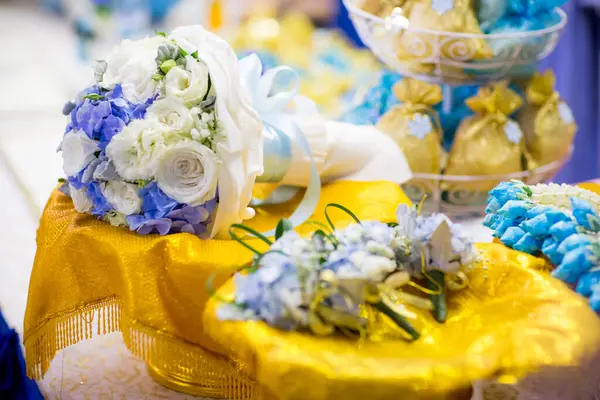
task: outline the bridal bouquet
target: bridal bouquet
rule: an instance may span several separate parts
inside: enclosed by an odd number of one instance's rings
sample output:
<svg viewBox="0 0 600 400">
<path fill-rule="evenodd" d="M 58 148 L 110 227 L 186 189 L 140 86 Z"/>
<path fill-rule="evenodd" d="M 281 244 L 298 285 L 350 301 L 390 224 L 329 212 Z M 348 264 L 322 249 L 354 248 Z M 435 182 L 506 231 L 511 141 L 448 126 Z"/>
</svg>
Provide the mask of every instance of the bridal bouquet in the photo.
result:
<svg viewBox="0 0 600 400">
<path fill-rule="evenodd" d="M 176 29 L 169 37 L 163 34 L 137 41 L 125 40 L 107 59 L 95 62 L 96 83 L 83 91 L 74 102 L 67 104 L 63 112 L 70 117 L 60 148 L 69 191 L 77 211 L 94 215 L 118 226 L 126 226 L 142 234 L 154 233 L 187 232 L 211 238 L 219 228 L 249 217 L 248 205 L 256 176 L 262 173 L 262 124 L 245 93 L 238 75 L 238 60 L 228 45 L 199 26 Z"/>
<path fill-rule="evenodd" d="M 254 261 L 247 271 L 239 272 L 234 276 L 235 294 L 231 301 L 225 301 L 217 311 L 221 320 L 260 320 L 283 330 L 310 329 L 314 334 L 327 335 L 337 330 L 354 333 L 368 332 L 367 320 L 361 312 L 366 305 L 371 306 L 386 315 L 412 339 L 417 339 L 421 335 L 406 318 L 415 315 L 404 306 L 408 304 L 433 311 L 436 320 L 443 323 L 446 318 L 445 290 L 460 290 L 469 283 L 463 271 L 479 259 L 471 241 L 459 225 L 453 224 L 445 215 L 437 214 L 427 217 L 420 216 L 406 205 L 400 205 L 397 212 L 398 223 L 388 224 L 376 221 L 361 221 L 343 206 L 331 204 L 325 209 L 336 207 L 348 212 L 356 222 L 344 229 L 337 229 L 332 225 L 318 230 L 309 237 L 300 237 L 283 219 L 279 224 L 275 243 L 244 225 L 233 225 L 231 236 L 256 253 Z M 242 229 L 259 238 L 270 247 L 266 252 L 260 252 L 237 237 L 235 229 Z M 429 295 L 430 300 L 402 290 L 411 286 Z M 421 286 L 424 281 L 428 288 Z"/>
<path fill-rule="evenodd" d="M 592 308 L 600 313 L 600 196 L 590 191 L 569 185 L 545 184 L 530 186 L 518 181 L 503 182 L 490 192 L 484 224 L 494 230 L 494 236 L 500 239 L 504 244 L 517 250 L 531 254 L 544 254 L 556 267 L 552 275 L 575 287 L 578 293 L 589 298 Z"/>
<path fill-rule="evenodd" d="M 290 219 L 297 225 L 309 218 L 317 205 L 322 181 L 344 179 L 373 181 L 384 180 L 402 183 L 411 177 L 402 153 L 387 136 L 371 127 L 360 127 L 321 119 L 312 100 L 297 95 L 299 75 L 290 68 L 282 66 L 265 71 L 257 55 L 251 55 L 239 61 L 229 44 L 200 26 L 179 27 L 169 35 L 162 33 L 138 41 L 124 40 L 109 57 L 94 64 L 96 82 L 79 94 L 76 101 L 68 103 L 63 111 L 69 120 L 61 147 L 66 183 L 64 189 L 72 198 L 77 211 L 94 215 L 117 226 L 125 226 L 141 234 L 189 232 L 203 238 L 210 238 L 226 232 L 230 225 L 253 217 L 256 213 L 250 206 L 255 181 L 277 183 L 287 187 L 260 201 L 253 200 L 252 206 L 288 201 L 297 191 L 286 186 L 307 187 L 304 199 Z"/>
</svg>

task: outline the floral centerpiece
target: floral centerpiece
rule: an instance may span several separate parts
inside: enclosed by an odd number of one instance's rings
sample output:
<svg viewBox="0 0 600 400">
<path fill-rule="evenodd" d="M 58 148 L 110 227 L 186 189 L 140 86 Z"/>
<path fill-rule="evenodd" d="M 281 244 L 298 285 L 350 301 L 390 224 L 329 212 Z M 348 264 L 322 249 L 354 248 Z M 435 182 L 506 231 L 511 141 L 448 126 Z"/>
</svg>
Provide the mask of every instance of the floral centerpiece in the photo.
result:
<svg viewBox="0 0 600 400">
<path fill-rule="evenodd" d="M 223 304 L 218 311 L 220 320 L 261 320 L 272 326 L 285 330 L 308 329 L 318 335 L 329 335 L 337 330 L 350 333 L 368 333 L 367 319 L 363 316 L 364 307 L 370 306 L 386 315 L 412 339 L 418 339 L 420 334 L 408 320 L 413 313 L 406 309 L 405 304 L 433 310 L 436 320 L 444 323 L 446 316 L 446 289 L 457 290 L 464 288 L 468 282 L 463 270 L 477 261 L 476 251 L 471 241 L 459 225 L 453 224 L 445 215 L 437 214 L 427 217 L 419 216 L 415 210 L 400 204 L 397 213 L 398 223 L 388 224 L 375 221 L 362 222 L 343 206 L 331 203 L 327 208 L 336 207 L 348 212 L 356 222 L 344 229 L 337 229 L 331 224 L 305 238 L 298 235 L 284 219 L 279 223 L 275 243 L 253 230 L 241 225 L 233 225 L 231 236 L 256 253 L 254 260 L 248 271 L 237 273 L 234 278 L 236 288 L 234 299 Z M 235 229 L 243 229 L 265 242 L 269 247 L 268 251 L 261 252 L 247 244 L 235 234 Z M 416 288 L 428 294 L 432 299 L 426 299 L 401 289 Z M 423 288 L 421 282 L 426 282 L 429 288 Z"/>
<path fill-rule="evenodd" d="M 505 244 L 517 250 L 531 254 L 544 254 L 557 268 L 551 273 L 556 277 L 575 287 L 578 293 L 590 298 L 590 305 L 600 313 L 600 274 L 598 270 L 600 266 L 600 196 L 590 191 L 573 186 L 552 184 L 528 186 L 519 181 L 503 182 L 490 192 L 484 224 L 494 230 L 494 236 L 498 238 Z"/>
</svg>

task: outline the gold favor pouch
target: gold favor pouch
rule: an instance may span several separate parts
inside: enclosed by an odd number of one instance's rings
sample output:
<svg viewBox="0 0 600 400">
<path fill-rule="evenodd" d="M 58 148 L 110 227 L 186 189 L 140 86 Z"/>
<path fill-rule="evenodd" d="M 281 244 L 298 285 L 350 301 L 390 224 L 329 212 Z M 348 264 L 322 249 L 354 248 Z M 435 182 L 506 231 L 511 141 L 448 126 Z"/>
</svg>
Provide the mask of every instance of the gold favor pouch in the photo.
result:
<svg viewBox="0 0 600 400">
<path fill-rule="evenodd" d="M 518 124 L 507 116 L 514 113 L 522 104 L 522 99 L 518 94 L 508 88 L 505 82 L 481 88 L 477 94 L 466 101 L 467 106 L 477 114 L 463 120 L 458 128 L 450 154 L 447 167 L 444 173 L 448 175 L 499 175 L 518 172 L 523 170 L 523 156 L 526 152 L 523 134 Z M 484 191 L 492 189 L 498 182 L 493 181 L 460 182 L 461 189 Z"/>
<path fill-rule="evenodd" d="M 519 114 L 518 120 L 524 133 L 528 150 L 538 166 L 547 164 L 564 158 L 568 154 L 577 129 L 572 112 L 567 104 L 563 101 L 555 90 L 555 75 L 551 70 L 547 70 L 544 74 L 536 73 L 527 87 L 526 91 L 528 104 Z"/>
<path fill-rule="evenodd" d="M 440 56 L 456 61 L 468 61 L 472 59 L 483 59 L 492 57 L 491 50 L 484 39 L 466 38 L 452 38 L 426 31 L 478 34 L 482 33 L 478 22 L 469 0 L 407 0 L 403 8 L 404 13 L 407 17 L 410 24 L 408 30 L 402 33 L 399 42 L 398 56 L 400 60 L 418 60 L 436 62 L 437 52 L 441 52 Z M 439 51 L 435 47 L 440 47 Z"/>
<path fill-rule="evenodd" d="M 438 114 L 430 107 L 442 101 L 442 91 L 440 86 L 412 79 L 404 78 L 393 87 L 394 93 L 402 103 L 385 113 L 377 124 L 377 128 L 391 136 L 401 148 L 413 172 L 418 173 L 428 173 L 439 174 L 441 170 L 443 154 L 441 143 L 441 131 Z"/>
<path fill-rule="evenodd" d="M 389 16 L 393 9 L 397 7 L 402 7 L 406 0 L 363 0 L 361 7 L 363 10 L 371 14 L 383 17 Z"/>
</svg>

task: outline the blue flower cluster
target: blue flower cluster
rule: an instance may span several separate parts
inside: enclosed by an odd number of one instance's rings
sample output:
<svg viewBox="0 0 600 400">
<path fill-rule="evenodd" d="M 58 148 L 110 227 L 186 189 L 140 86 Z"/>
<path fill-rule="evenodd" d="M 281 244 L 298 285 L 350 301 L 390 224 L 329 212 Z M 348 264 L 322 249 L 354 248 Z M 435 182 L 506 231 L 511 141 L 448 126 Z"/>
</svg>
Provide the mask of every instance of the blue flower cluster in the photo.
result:
<svg viewBox="0 0 600 400">
<path fill-rule="evenodd" d="M 234 278 L 236 288 L 234 302 L 223 304 L 218 310 L 218 317 L 223 320 L 260 320 L 280 329 L 293 330 L 301 327 L 309 328 L 315 332 L 331 332 L 335 327 L 356 330 L 362 329 L 364 322 L 359 313 L 361 305 L 370 300 L 365 299 L 366 288 L 383 284 L 390 275 L 400 271 L 408 281 L 412 270 L 421 270 L 421 247 L 430 246 L 423 251 L 428 254 L 450 254 L 448 260 L 433 260 L 448 274 L 456 273 L 462 261 L 473 262 L 475 250 L 470 241 L 465 238 L 456 225 L 451 230 L 451 223 L 438 214 L 431 217 L 420 217 L 406 206 L 401 204 L 398 211 L 399 225 L 370 221 L 350 225 L 329 234 L 319 230 L 309 238 L 303 238 L 293 231 L 288 231 L 272 243 L 268 251 L 255 257 L 254 269 L 248 273 L 237 273 Z M 449 224 L 450 233 L 445 242 L 439 244 L 446 249 L 453 248 L 450 252 L 438 251 L 430 239 L 443 221 Z M 416 338 L 419 334 L 409 325 L 399 322 L 400 326 Z M 399 317 L 393 316 L 394 321 L 400 321 Z M 420 233 L 424 237 L 415 237 Z M 331 328 L 322 330 L 323 326 Z"/>
<path fill-rule="evenodd" d="M 484 225 L 494 230 L 494 236 L 500 239 L 504 244 L 517 250 L 531 254 L 543 253 L 557 268 L 551 274 L 567 283 L 576 286 L 577 292 L 590 298 L 591 306 L 600 313 L 600 274 L 594 269 L 600 265 L 600 216 L 590 203 L 577 197 L 570 197 L 570 209 L 544 204 L 538 204 L 533 197 L 531 188 L 520 181 L 503 182 L 490 192 Z M 551 193 L 546 196 L 552 197 Z"/>
<path fill-rule="evenodd" d="M 86 89 L 79 94 L 75 103 L 68 103 L 62 112 L 71 117 L 66 129 L 66 133 L 72 130 L 82 130 L 90 139 L 97 140 L 100 148 L 104 150 L 112 138 L 134 119 L 143 119 L 147 109 L 154 101 L 156 97 L 148 99 L 145 104 L 133 104 L 125 99 L 121 86 L 117 84 L 110 92 L 95 85 Z"/>
<path fill-rule="evenodd" d="M 218 199 L 216 198 L 200 206 L 194 207 L 187 205 L 182 205 L 165 194 L 158 186 L 156 182 L 152 182 L 140 189 L 139 194 L 142 199 L 142 213 L 125 217 L 131 229 L 141 234 L 157 233 L 164 235 L 171 233 L 187 232 L 200 237 L 206 237 L 209 235 L 208 226 L 211 217 L 216 209 Z"/>
</svg>

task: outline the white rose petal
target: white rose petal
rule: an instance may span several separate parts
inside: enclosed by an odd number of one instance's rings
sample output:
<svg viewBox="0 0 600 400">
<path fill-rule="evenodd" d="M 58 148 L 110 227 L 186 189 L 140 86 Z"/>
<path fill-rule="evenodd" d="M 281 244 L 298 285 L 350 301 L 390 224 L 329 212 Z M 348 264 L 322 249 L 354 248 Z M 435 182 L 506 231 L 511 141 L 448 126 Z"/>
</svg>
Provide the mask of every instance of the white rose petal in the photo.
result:
<svg viewBox="0 0 600 400">
<path fill-rule="evenodd" d="M 90 213 L 93 207 L 93 203 L 84 190 L 80 190 L 74 189 L 71 185 L 70 190 L 70 194 L 76 210 L 80 213 Z"/>
<path fill-rule="evenodd" d="M 114 208 L 118 212 L 127 216 L 130 215 L 139 213 L 141 209 L 141 205 L 142 201 L 138 195 L 138 189 L 137 185 L 132 184 L 120 181 L 111 181 L 106 184 L 103 189 L 103 193 L 107 200 Z"/>
<path fill-rule="evenodd" d="M 209 80 L 209 72 L 206 64 L 188 56 L 186 59 L 187 63 L 185 68 L 180 66 L 172 68 L 167 74 L 165 78 L 165 95 L 169 97 L 173 96 L 182 99 L 187 105 L 195 105 L 200 103 L 204 98 L 208 90 Z"/>
<path fill-rule="evenodd" d="M 106 153 L 113 163 L 120 176 L 127 180 L 132 181 L 140 179 L 151 179 L 155 176 L 158 161 L 162 155 L 166 147 L 166 139 L 165 132 L 169 132 L 169 128 L 155 121 L 147 120 L 135 120 L 125 127 L 121 133 L 113 137 L 106 149 Z"/>
<path fill-rule="evenodd" d="M 63 162 L 63 170 L 67 176 L 75 176 L 82 170 L 92 161 L 96 158 L 95 153 L 100 151 L 97 141 L 90 139 L 83 131 L 79 130 L 80 131 L 71 131 L 65 134 L 61 147 Z"/>
<path fill-rule="evenodd" d="M 157 101 L 147 109 L 146 119 L 157 121 L 170 128 L 173 133 L 182 134 L 190 134 L 190 131 L 195 127 L 195 120 L 190 110 L 185 105 L 182 99 L 174 97 L 167 97 L 167 98 Z"/>
<path fill-rule="evenodd" d="M 201 205 L 208 201 L 213 199 L 216 195 L 217 180 L 219 168 L 218 158 L 210 149 L 193 140 L 186 139 L 166 149 L 159 164 L 156 176 L 159 187 L 168 195 L 179 202 L 193 206 Z"/>
<path fill-rule="evenodd" d="M 157 56 L 159 46 L 166 42 L 166 38 L 159 36 L 135 41 L 125 40 L 119 45 L 107 59 L 107 67 L 100 86 L 111 90 L 116 84 L 121 84 L 125 97 L 130 101 L 134 103 L 143 103 L 149 98 L 153 96 L 157 90 L 159 83 L 153 79 L 153 75 L 159 71 L 155 59 Z"/>
</svg>

